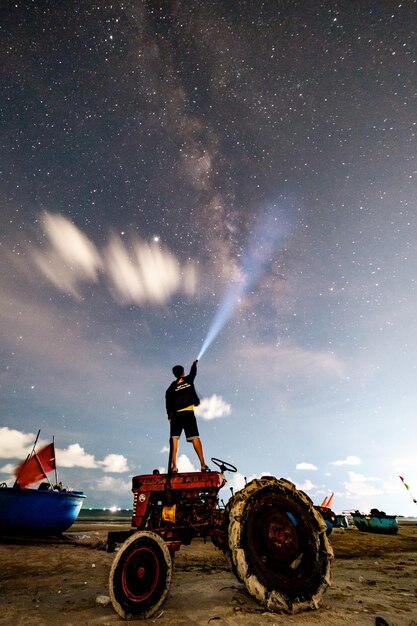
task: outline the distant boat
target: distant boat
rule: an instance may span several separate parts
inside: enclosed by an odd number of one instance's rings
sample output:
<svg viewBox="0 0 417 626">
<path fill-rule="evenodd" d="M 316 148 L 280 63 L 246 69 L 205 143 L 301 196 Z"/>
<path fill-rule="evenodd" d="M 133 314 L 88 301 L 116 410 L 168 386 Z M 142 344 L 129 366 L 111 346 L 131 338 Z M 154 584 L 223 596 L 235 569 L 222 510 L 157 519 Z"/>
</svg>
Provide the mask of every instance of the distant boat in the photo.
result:
<svg viewBox="0 0 417 626">
<path fill-rule="evenodd" d="M 337 527 L 337 517 L 330 507 L 332 501 L 334 496 L 334 492 L 329 497 L 325 497 L 321 504 L 322 505 L 315 505 L 314 507 L 322 516 L 326 524 L 326 534 L 329 536 L 334 528 Z"/>
<path fill-rule="evenodd" d="M 362 514 L 358 511 L 353 512 L 351 513 L 354 524 L 360 531 L 387 534 L 397 534 L 398 530 L 398 523 L 396 515 L 387 515 L 384 511 L 380 511 L 377 509 L 371 509 L 370 514 Z"/>
<path fill-rule="evenodd" d="M 349 516 L 343 513 L 341 514 L 337 514 L 336 517 L 336 523 L 335 527 L 338 528 L 345 528 L 345 529 L 349 528 L 350 524 L 349 523 L 349 518 L 351 518 L 350 513 Z"/>
<path fill-rule="evenodd" d="M 314 508 L 320 513 L 324 520 L 326 525 L 326 533 L 328 537 L 336 526 L 337 528 L 337 517 L 335 513 L 328 507 L 315 505 Z"/>
<path fill-rule="evenodd" d="M 13 487 L 8 487 L 6 483 L 0 484 L 0 533 L 5 534 L 40 535 L 60 534 L 69 528 L 76 520 L 80 511 L 85 495 L 81 492 L 77 492 L 64 488 L 61 483 L 52 485 L 47 476 L 52 470 L 56 471 L 54 442 L 35 452 L 36 443 L 39 436 L 39 432 L 31 453 L 28 457 L 16 470 L 16 481 Z M 27 488 L 45 477 L 48 482 L 42 482 L 38 488 Z"/>
</svg>

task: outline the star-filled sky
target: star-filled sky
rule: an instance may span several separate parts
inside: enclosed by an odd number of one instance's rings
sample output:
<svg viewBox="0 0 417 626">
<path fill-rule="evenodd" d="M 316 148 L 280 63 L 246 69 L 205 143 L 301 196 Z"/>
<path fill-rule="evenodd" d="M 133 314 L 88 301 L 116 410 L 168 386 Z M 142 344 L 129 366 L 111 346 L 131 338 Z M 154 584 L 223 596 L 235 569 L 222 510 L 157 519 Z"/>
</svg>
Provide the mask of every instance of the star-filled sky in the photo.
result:
<svg viewBox="0 0 417 626">
<path fill-rule="evenodd" d="M 214 322 L 220 323 L 199 363 L 196 387 L 202 400 L 198 420 L 208 465 L 213 456 L 237 465 L 238 474 L 228 475 L 230 487 L 263 473 L 291 479 L 318 504 L 334 491 L 333 510 L 380 508 L 390 513 L 416 516 L 417 450 L 417 207 L 417 1 L 277 1 L 127 0 L 71 2 L 5 1 L 0 8 L 0 139 L 0 480 L 11 481 L 14 468 L 30 449 L 39 428 L 41 443 L 55 437 L 60 480 L 86 492 L 86 506 L 131 506 L 131 476 L 167 466 L 168 426 L 163 399 L 176 363 L 189 370 Z M 181 438 L 179 466 L 183 471 L 199 468 L 194 450 Z M 410 485 L 408 494 L 398 475 Z"/>
</svg>

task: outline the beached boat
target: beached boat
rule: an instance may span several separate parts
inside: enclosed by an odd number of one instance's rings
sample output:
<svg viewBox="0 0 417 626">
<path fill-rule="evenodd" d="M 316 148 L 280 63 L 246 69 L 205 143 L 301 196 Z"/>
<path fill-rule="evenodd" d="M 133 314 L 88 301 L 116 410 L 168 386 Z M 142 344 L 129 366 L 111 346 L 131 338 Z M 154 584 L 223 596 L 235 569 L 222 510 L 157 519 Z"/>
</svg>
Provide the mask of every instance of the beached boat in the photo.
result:
<svg viewBox="0 0 417 626">
<path fill-rule="evenodd" d="M 28 457 L 16 470 L 16 481 L 13 487 L 8 487 L 6 483 L 0 484 L 0 533 L 5 534 L 22 534 L 26 535 L 53 534 L 58 534 L 68 529 L 76 520 L 80 511 L 85 495 L 81 492 L 76 492 L 65 488 L 57 481 L 54 443 L 49 444 L 36 452 L 35 449 L 39 433 L 32 451 Z M 55 471 L 56 484 L 52 485 L 48 478 L 48 472 Z M 44 479 L 48 479 L 36 488 L 28 487 Z"/>
<path fill-rule="evenodd" d="M 337 524 L 337 517 L 335 513 L 328 507 L 320 506 L 314 506 L 315 509 L 320 513 L 324 520 L 326 525 L 326 533 L 329 537 L 334 527 L 335 528 Z"/>
<path fill-rule="evenodd" d="M 387 515 L 384 511 L 380 511 L 377 509 L 371 509 L 370 514 L 362 514 L 358 511 L 352 512 L 352 516 L 354 524 L 360 531 L 387 534 L 396 534 L 398 531 L 398 525 L 397 516 L 393 515 Z"/>
<path fill-rule="evenodd" d="M 326 524 L 326 534 L 329 536 L 334 528 L 337 526 L 337 517 L 330 507 L 334 496 L 333 492 L 329 497 L 325 497 L 321 504 L 322 505 L 315 505 L 314 508 L 320 513 L 324 520 Z"/>
<path fill-rule="evenodd" d="M 0 532 L 8 534 L 58 534 L 68 529 L 77 519 L 85 494 L 51 489 L 40 489 L 8 487 L 0 488 Z"/>
<path fill-rule="evenodd" d="M 341 513 L 343 514 L 337 514 L 336 517 L 336 523 L 335 527 L 338 528 L 344 528 L 346 529 L 352 526 L 353 526 L 353 521 L 349 512 L 349 514 Z"/>
</svg>

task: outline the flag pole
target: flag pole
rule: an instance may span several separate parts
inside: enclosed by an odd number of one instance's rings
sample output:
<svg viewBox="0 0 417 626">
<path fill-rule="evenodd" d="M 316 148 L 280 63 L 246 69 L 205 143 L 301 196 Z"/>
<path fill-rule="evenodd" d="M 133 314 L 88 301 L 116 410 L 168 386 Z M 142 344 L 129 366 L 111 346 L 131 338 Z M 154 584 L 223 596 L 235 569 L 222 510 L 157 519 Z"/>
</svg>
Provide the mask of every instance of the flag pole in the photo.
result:
<svg viewBox="0 0 417 626">
<path fill-rule="evenodd" d="M 56 459 L 55 460 L 55 465 L 54 469 L 55 475 L 55 484 L 58 488 L 58 478 L 57 474 Z M 54 434 L 53 436 L 53 442 L 54 457 L 55 455 L 55 445 Z"/>
<path fill-rule="evenodd" d="M 33 446 L 32 451 L 29 456 L 32 456 L 35 450 L 36 446 L 41 430 L 39 429 L 34 443 Z"/>
</svg>

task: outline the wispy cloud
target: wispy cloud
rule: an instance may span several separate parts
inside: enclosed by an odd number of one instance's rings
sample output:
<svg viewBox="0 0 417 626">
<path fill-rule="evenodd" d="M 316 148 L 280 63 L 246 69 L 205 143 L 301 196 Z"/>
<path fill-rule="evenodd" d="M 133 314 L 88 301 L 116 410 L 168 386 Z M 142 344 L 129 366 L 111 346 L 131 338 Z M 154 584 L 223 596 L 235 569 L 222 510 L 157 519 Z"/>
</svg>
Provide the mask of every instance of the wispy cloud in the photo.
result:
<svg viewBox="0 0 417 626">
<path fill-rule="evenodd" d="M 142 304 L 148 302 L 156 305 L 165 303 L 175 292 L 181 291 L 191 294 L 195 291 L 195 270 L 190 264 L 182 268 L 178 261 L 170 251 L 163 249 L 157 244 L 149 244 L 138 241 L 133 242 L 130 249 L 118 237 L 113 236 L 104 254 L 106 272 L 111 284 L 110 288 L 116 300 L 126 303 Z"/>
<path fill-rule="evenodd" d="M 48 396 L 51 407 L 54 398 L 59 397 L 73 403 L 75 396 L 82 412 L 89 406 L 99 407 L 102 401 L 125 401 L 129 391 L 133 390 L 130 399 L 135 397 L 134 382 L 142 374 L 149 376 L 149 367 L 139 362 L 123 343 L 123 338 L 116 335 L 111 328 L 92 325 L 88 306 L 74 316 L 67 309 L 68 303 L 45 302 L 22 293 L 19 297 L 11 296 L 9 301 L 0 297 L 0 342 L 15 354 L 11 365 L 4 368 L 0 375 L 0 382 L 3 396 L 15 393 L 17 381 L 21 380 L 20 395 L 33 403 L 33 397 Z M 139 344 L 148 330 L 144 328 L 142 336 L 137 339 Z M 16 352 L 16 340 L 20 349 Z"/>
<path fill-rule="evenodd" d="M 336 379 L 343 379 L 346 374 L 346 368 L 342 359 L 332 352 L 310 350 L 288 341 L 275 344 L 271 343 L 262 345 L 258 343 L 251 342 L 246 338 L 244 347 L 236 348 L 240 354 L 242 361 L 250 360 L 252 380 L 256 380 L 258 384 L 269 383 L 271 379 L 281 379 L 286 376 L 293 378 L 302 378 L 311 382 L 320 379 L 324 376 Z M 265 373 L 265 364 L 269 365 Z"/>
<path fill-rule="evenodd" d="M 362 462 L 360 458 L 356 456 L 352 455 L 348 455 L 345 459 L 332 462 L 331 464 L 336 466 L 355 465 L 360 465 Z"/>
<path fill-rule="evenodd" d="M 399 457 L 401 458 L 396 458 L 392 460 L 392 465 L 395 471 L 400 473 L 405 471 L 409 472 L 416 473 L 416 462 L 415 457 Z"/>
<path fill-rule="evenodd" d="M 319 488 L 310 480 L 308 479 L 301 483 L 296 483 L 297 488 L 307 493 L 317 490 Z"/>
<path fill-rule="evenodd" d="M 16 468 L 16 467 L 17 466 L 10 463 L 0 467 L 0 473 L 3 474 L 10 476 L 13 476 Z"/>
<path fill-rule="evenodd" d="M 299 470 L 301 470 L 314 471 L 318 469 L 314 464 L 305 462 L 301 462 L 296 465 L 296 469 Z"/>
<path fill-rule="evenodd" d="M 32 253 L 35 263 L 50 282 L 57 288 L 78 298 L 81 298 L 80 283 L 85 282 L 98 282 L 98 272 L 103 265 L 99 252 L 85 234 L 66 218 L 60 215 L 44 212 L 41 221 L 48 242 L 45 250 L 33 249 Z"/>
<path fill-rule="evenodd" d="M 129 480 L 127 481 L 120 478 L 116 478 L 108 476 L 104 476 L 94 483 L 94 487 L 99 491 L 118 494 L 125 493 L 129 493 L 131 490 L 131 481 Z"/>
<path fill-rule="evenodd" d="M 226 402 L 221 396 L 215 394 L 207 398 L 203 398 L 199 406 L 195 407 L 195 414 L 205 420 L 210 420 L 227 416 L 231 414 L 231 405 Z"/>
<path fill-rule="evenodd" d="M 370 496 L 383 493 L 383 489 L 373 484 L 374 483 L 381 483 L 380 479 L 373 477 L 365 477 L 364 475 L 353 472 L 348 472 L 348 480 L 343 483 L 345 488 L 347 497 Z"/>
<path fill-rule="evenodd" d="M 69 220 L 61 215 L 44 212 L 41 218 L 41 224 L 45 232 L 46 244 L 43 248 L 32 248 L 32 257 L 37 267 L 43 274 L 57 289 L 78 299 L 82 298 L 82 283 L 97 283 L 102 276 L 116 302 L 124 304 L 136 303 L 140 305 L 146 303 L 157 305 L 165 304 L 177 291 L 193 296 L 197 283 L 196 268 L 189 262 L 181 265 L 177 258 L 166 248 L 155 242 L 150 244 L 136 238 L 126 244 L 118 235 L 112 235 L 107 246 L 101 252 L 82 231 Z"/>
</svg>

